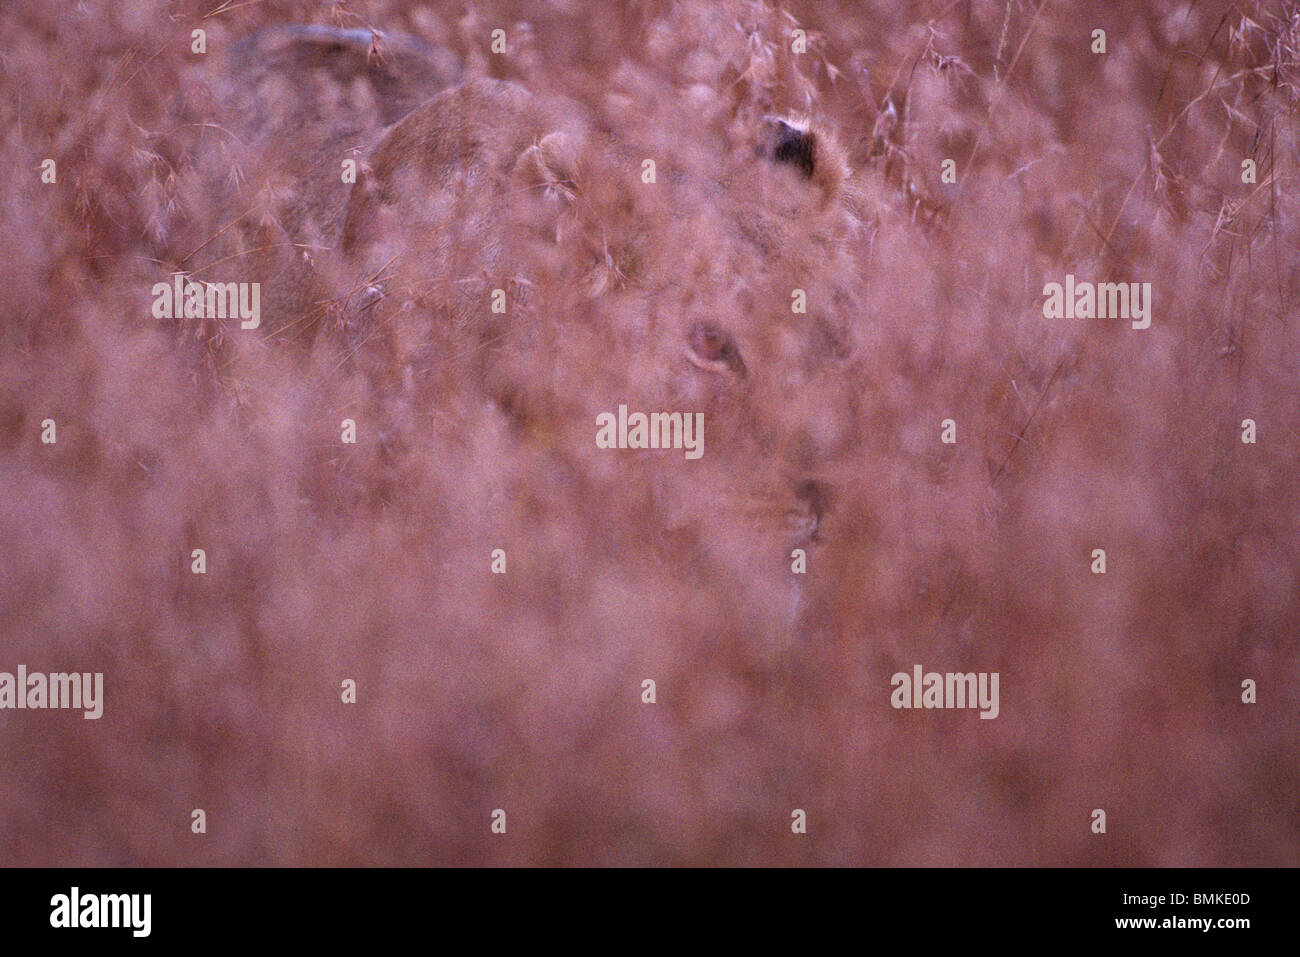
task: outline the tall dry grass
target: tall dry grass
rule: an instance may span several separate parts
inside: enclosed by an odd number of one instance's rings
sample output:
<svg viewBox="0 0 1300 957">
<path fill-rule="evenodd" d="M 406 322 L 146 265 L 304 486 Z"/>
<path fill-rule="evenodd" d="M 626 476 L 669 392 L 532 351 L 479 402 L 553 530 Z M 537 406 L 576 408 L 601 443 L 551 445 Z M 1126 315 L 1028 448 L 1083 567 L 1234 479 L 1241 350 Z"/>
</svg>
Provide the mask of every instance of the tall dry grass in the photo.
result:
<svg viewBox="0 0 1300 957">
<path fill-rule="evenodd" d="M 466 76 L 494 75 L 579 104 L 614 146 L 593 156 L 569 246 L 595 258 L 603 227 L 649 264 L 594 298 L 575 291 L 573 262 L 551 263 L 527 313 L 487 348 L 479 330 L 436 325 L 437 296 L 407 324 L 384 303 L 388 352 L 357 351 L 329 226 L 343 198 L 292 172 L 307 133 L 257 127 L 304 91 L 266 86 L 262 103 L 218 64 L 237 39 L 276 23 L 334 22 L 318 3 L 169 4 L 88 1 L 75 7 L 16 1 L 0 11 L 6 255 L 0 282 L 0 669 L 104 671 L 105 717 L 32 711 L 0 713 L 0 860 L 17 864 L 1300 864 L 1296 438 L 1300 16 L 1285 3 L 922 2 L 658 3 L 346 4 L 335 22 L 411 35 L 460 59 Z M 806 114 L 846 145 L 867 222 L 817 267 L 736 277 L 725 215 L 697 184 L 737 157 L 736 124 L 784 112 Z M 847 373 L 792 394 L 758 361 L 746 393 L 688 393 L 669 370 L 689 314 L 749 326 L 760 358 L 783 355 L 761 330 L 797 272 L 841 340 Z M 685 397 L 719 416 L 697 473 L 679 458 L 595 450 L 593 411 Z M 263 330 L 152 318 L 150 288 L 181 268 L 232 281 L 263 279 L 276 303 Z M 790 532 L 760 500 L 799 462 L 799 437 L 820 415 L 836 453 L 809 465 L 831 500 L 801 580 L 789 573 Z M 1153 283 L 1155 320 L 1144 332 L 1117 321 L 1043 319 L 1041 288 L 1065 275 Z M 999 671 L 1002 715 L 891 710 L 889 676 L 918 662 L 939 671 Z M 649 196 L 617 181 L 619 149 L 675 170 Z M 381 123 L 325 133 L 330 148 L 363 150 Z M 490 55 L 487 35 L 505 27 L 512 54 Z M 807 54 L 789 52 L 793 25 L 810 31 Z M 491 549 L 507 549 L 508 575 L 489 574 Z M 208 56 L 188 52 L 194 27 L 208 30 Z M 508 810 L 508 835 L 488 833 L 493 808 Z M 794 807 L 808 810 L 809 835 L 789 833 Z M 357 420 L 358 445 L 339 444 L 341 419 Z M 358 681 L 357 705 L 339 704 L 341 679 Z M 1108 834 L 1089 833 L 1091 809 L 1107 809 Z M 58 161 L 58 184 L 39 183 L 43 158 Z M 208 834 L 190 834 L 191 809 L 207 811 Z M 957 421 L 957 445 L 939 444 L 942 419 Z M 1244 678 L 1259 682 L 1259 704 L 1240 703 Z M 58 445 L 40 444 L 43 419 L 57 420 Z M 1107 30 L 1108 53 L 1089 53 L 1092 29 Z M 201 546 L 209 572 L 190 575 L 189 552 Z M 1239 441 L 1244 417 L 1258 422 L 1258 444 Z M 1088 571 L 1095 547 L 1107 549 L 1107 574 Z M 645 677 L 657 680 L 658 704 L 639 701 Z M 958 183 L 940 182 L 942 159 L 956 159 Z M 1257 161 L 1258 184 L 1241 183 L 1242 159 Z"/>
</svg>

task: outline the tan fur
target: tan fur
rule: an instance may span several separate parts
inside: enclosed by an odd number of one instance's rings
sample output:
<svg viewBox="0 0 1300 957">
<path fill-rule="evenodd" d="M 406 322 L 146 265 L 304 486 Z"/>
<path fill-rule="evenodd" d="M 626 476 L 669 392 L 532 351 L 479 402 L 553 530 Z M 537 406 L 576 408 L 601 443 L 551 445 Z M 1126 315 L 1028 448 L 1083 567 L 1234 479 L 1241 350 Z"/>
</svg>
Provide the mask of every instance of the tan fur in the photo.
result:
<svg viewBox="0 0 1300 957">
<path fill-rule="evenodd" d="M 320 276 L 329 267 L 350 189 L 342 180 L 341 162 L 349 158 L 359 163 L 388 126 L 461 76 L 457 57 L 404 34 L 284 24 L 239 39 L 215 55 L 214 86 L 220 105 L 221 149 L 204 153 L 205 174 L 216 215 L 209 224 L 219 239 L 183 265 L 205 280 L 228 274 L 250 275 L 262 283 L 266 297 L 264 333 L 299 340 L 321 325 L 332 291 Z M 240 145 L 242 158 L 232 161 L 233 144 Z"/>
<path fill-rule="evenodd" d="M 733 437 L 713 454 L 719 458 L 770 448 L 766 476 L 746 471 L 746 503 L 757 478 L 765 505 L 743 507 L 744 521 L 786 528 L 788 513 L 819 513 L 794 523 L 809 535 L 832 496 L 807 493 L 848 449 L 862 395 L 847 374 L 846 291 L 854 263 L 843 255 L 856 232 L 857 213 L 842 202 L 848 164 L 830 132 L 815 128 L 807 134 L 814 146 L 811 171 L 780 162 L 761 144 L 769 129 L 747 130 L 694 175 L 677 175 L 674 155 L 660 155 L 661 181 L 643 184 L 638 151 L 594 133 L 576 105 L 541 101 L 514 84 L 478 79 L 438 95 L 391 128 L 370 154 L 348 204 L 341 246 L 359 291 L 348 319 L 350 341 L 381 347 L 390 381 L 404 380 L 433 353 L 465 356 L 477 383 L 514 415 L 533 423 L 567 410 L 563 421 L 589 422 L 598 405 L 640 393 L 665 403 L 704 411 L 717 430 Z M 613 371 L 608 391 L 592 391 L 600 376 L 576 364 L 561 344 L 567 335 L 591 334 L 577 317 L 589 313 Z M 493 315 L 487 305 L 492 289 L 510 290 L 510 318 Z M 814 301 L 807 316 L 791 313 L 792 291 L 803 286 Z M 540 350 L 553 374 L 540 378 L 531 370 Z M 712 335 L 717 356 L 701 349 Z M 683 136 L 682 150 L 699 150 Z"/>
</svg>

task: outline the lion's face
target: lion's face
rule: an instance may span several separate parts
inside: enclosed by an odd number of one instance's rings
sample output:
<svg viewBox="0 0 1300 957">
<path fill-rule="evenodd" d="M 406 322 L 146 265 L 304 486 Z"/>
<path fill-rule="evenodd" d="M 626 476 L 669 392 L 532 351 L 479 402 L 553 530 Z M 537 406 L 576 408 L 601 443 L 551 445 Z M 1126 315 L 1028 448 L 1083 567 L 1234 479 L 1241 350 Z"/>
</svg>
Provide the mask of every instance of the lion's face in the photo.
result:
<svg viewBox="0 0 1300 957">
<path fill-rule="evenodd" d="M 726 515 L 801 542 L 817 539 L 833 503 L 835 466 L 851 454 L 859 426 L 860 376 L 853 375 L 854 323 L 863 321 L 855 296 L 860 219 L 843 201 L 845 168 L 830 138 L 773 117 L 693 143 L 682 129 L 681 151 L 644 155 L 563 106 L 539 103 L 517 86 L 477 80 L 446 92 L 396 125 L 374 151 L 349 203 L 342 246 L 354 267 L 357 308 L 350 320 L 353 342 L 381 343 L 388 369 L 409 383 L 450 357 L 473 370 L 465 377 L 531 430 L 593 446 L 595 416 L 625 404 L 630 410 L 703 412 L 706 425 L 703 462 L 685 462 L 679 453 L 657 452 L 673 469 L 661 483 L 671 501 L 707 501 L 714 518 Z M 681 521 L 703 518 L 674 504 Z M 656 161 L 651 181 L 645 159 Z"/>
</svg>

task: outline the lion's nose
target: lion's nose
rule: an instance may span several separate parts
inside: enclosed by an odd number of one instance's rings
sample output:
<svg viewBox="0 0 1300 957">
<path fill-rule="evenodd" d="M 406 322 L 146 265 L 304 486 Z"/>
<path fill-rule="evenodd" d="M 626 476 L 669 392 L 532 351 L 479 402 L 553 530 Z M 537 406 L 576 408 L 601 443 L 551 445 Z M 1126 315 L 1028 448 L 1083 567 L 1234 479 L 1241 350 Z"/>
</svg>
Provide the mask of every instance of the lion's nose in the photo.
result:
<svg viewBox="0 0 1300 957">
<path fill-rule="evenodd" d="M 819 534 L 822 528 L 824 518 L 831 508 L 830 488 L 823 482 L 810 479 L 805 479 L 795 483 L 794 496 L 797 503 L 795 523 L 801 536 L 812 542 L 820 541 Z"/>
</svg>

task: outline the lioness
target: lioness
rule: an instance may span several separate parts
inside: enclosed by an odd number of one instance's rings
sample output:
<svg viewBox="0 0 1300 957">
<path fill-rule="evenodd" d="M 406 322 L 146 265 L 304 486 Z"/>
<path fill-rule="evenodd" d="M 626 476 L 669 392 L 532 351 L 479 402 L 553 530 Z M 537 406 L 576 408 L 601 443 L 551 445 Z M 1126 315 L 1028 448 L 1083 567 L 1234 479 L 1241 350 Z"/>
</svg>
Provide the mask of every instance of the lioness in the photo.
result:
<svg viewBox="0 0 1300 957">
<path fill-rule="evenodd" d="M 379 394 L 425 393 L 425 405 L 442 389 L 479 390 L 532 435 L 592 453 L 595 417 L 620 407 L 704 414 L 708 439 L 702 463 L 664 471 L 653 483 L 668 524 L 709 521 L 739 509 L 745 526 L 782 529 L 798 542 L 815 539 L 832 502 L 836 463 L 850 453 L 859 427 L 862 375 L 854 369 L 864 211 L 843 152 L 828 129 L 718 94 L 711 103 L 695 88 L 688 108 L 663 113 L 655 142 L 640 141 L 634 101 L 582 103 L 556 96 L 540 98 L 516 83 L 479 77 L 439 90 L 456 65 L 429 59 L 417 41 L 314 28 L 277 28 L 236 45 L 233 61 L 249 71 L 234 89 L 280 106 L 240 128 L 264 153 L 258 181 L 230 207 L 239 250 L 264 280 L 264 332 L 292 337 L 319 327 L 341 333 L 343 361 L 364 363 Z M 359 163 L 355 185 L 338 172 L 347 159 Z M 402 115 L 421 89 L 433 94 Z M 278 148 L 279 136 L 298 144 L 292 152 Z"/>
<path fill-rule="evenodd" d="M 847 163 L 831 134 L 788 119 L 766 116 L 747 126 L 743 119 L 692 142 L 683 123 L 682 154 L 653 154 L 619 138 L 597 114 L 569 101 L 540 100 L 513 83 L 478 78 L 436 95 L 393 126 L 369 154 L 347 204 L 340 246 L 360 294 L 348 318 L 353 344 L 384 342 L 390 382 L 435 365 L 439 356 L 459 356 L 502 407 L 537 430 L 568 433 L 580 443 L 594 416 L 627 401 L 648 407 L 704 411 L 718 468 L 698 470 L 742 493 L 703 496 L 708 501 L 744 502 L 749 513 L 777 517 L 804 541 L 816 532 L 830 501 L 834 461 L 849 452 L 858 422 L 859 387 L 851 371 L 856 265 L 851 250 L 862 225 L 862 211 L 849 194 Z"/>
</svg>

